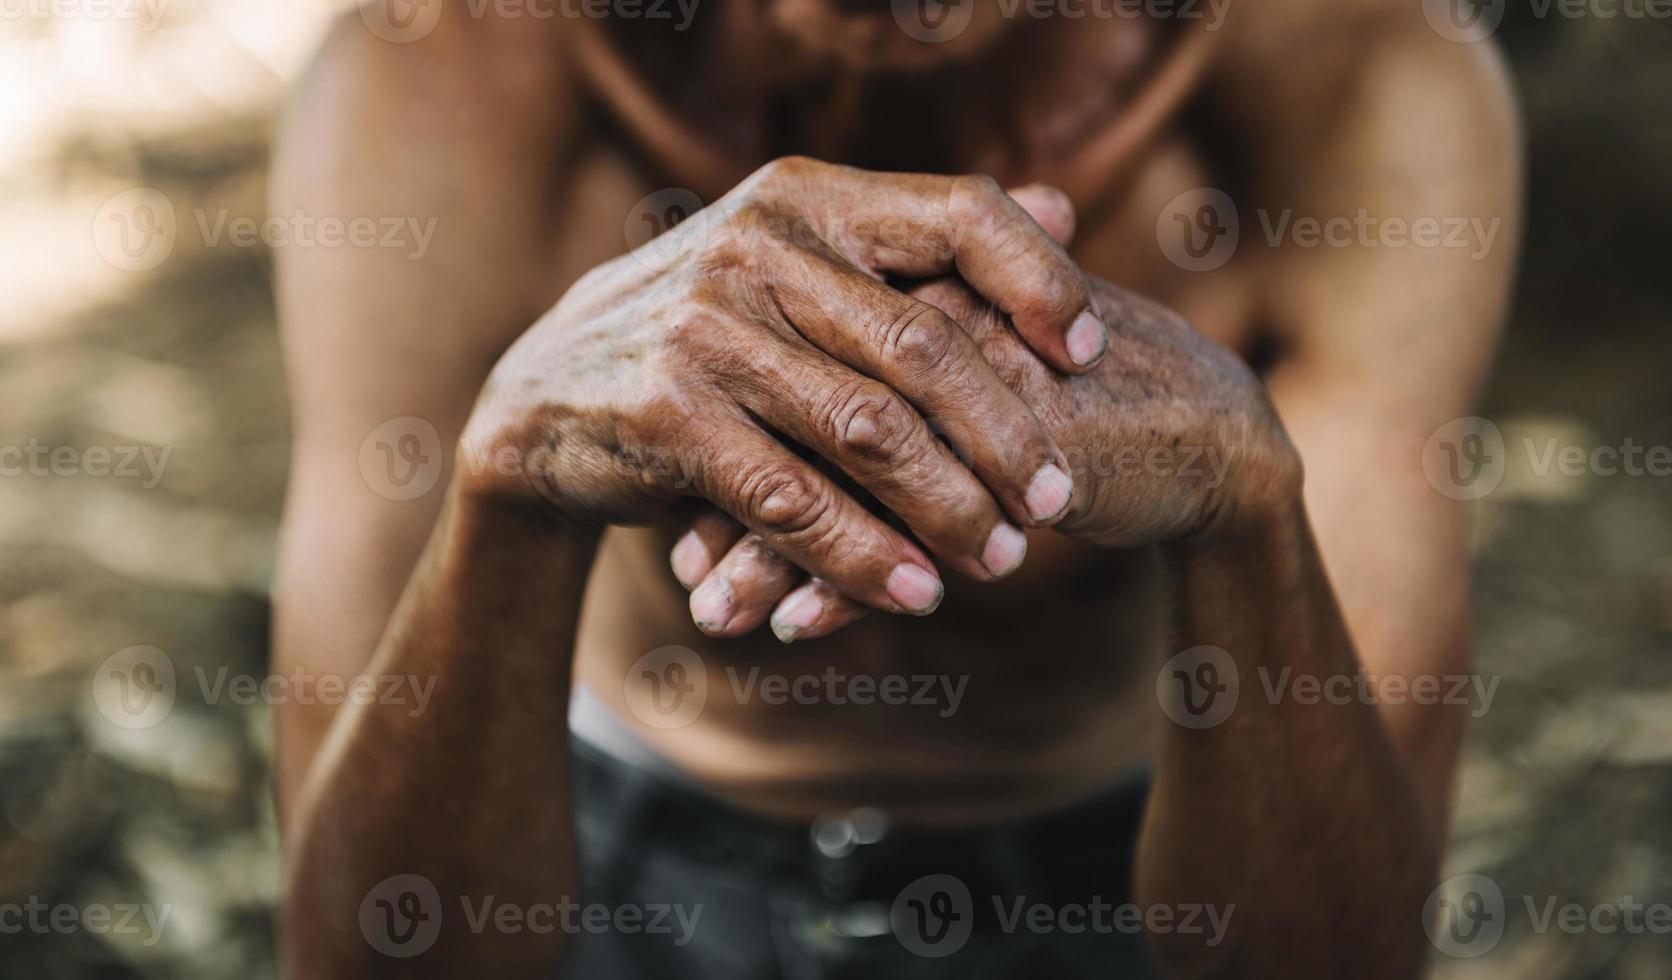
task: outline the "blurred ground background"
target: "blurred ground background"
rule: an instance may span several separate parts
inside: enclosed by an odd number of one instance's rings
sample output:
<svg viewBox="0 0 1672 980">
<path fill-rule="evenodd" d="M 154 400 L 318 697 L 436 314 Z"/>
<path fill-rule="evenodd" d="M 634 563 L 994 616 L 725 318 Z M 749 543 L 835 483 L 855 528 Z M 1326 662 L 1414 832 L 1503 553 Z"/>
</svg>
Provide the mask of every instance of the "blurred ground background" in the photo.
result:
<svg viewBox="0 0 1672 980">
<path fill-rule="evenodd" d="M 136 2 L 125 16 L 34 16 L 15 3 L 0 20 L 0 446 L 97 448 L 170 450 L 154 487 L 141 460 L 134 476 L 23 475 L 0 478 L 0 902 L 169 906 L 167 928 L 103 936 L 84 929 L 0 934 L 0 978 L 274 976 L 270 914 L 278 874 L 267 784 L 267 709 L 182 696 L 166 723 L 132 731 L 109 723 L 98 703 L 120 694 L 97 676 L 107 657 L 138 644 L 164 649 L 178 671 L 266 673 L 266 592 L 286 461 L 287 421 L 264 249 L 202 243 L 193 214 L 260 217 L 268 137 L 276 102 L 336 5 L 332 0 L 170 0 L 155 24 Z M 1489 874 L 1512 904 L 1503 941 L 1479 959 L 1435 958 L 1441 977 L 1662 979 L 1672 975 L 1672 937 L 1651 934 L 1538 932 L 1515 909 L 1523 895 L 1584 904 L 1672 902 L 1672 484 L 1667 478 L 1539 475 L 1513 459 L 1504 484 L 1480 503 L 1480 671 L 1502 679 L 1494 704 L 1469 734 L 1448 874 Z M 1587 446 L 1672 446 L 1669 231 L 1672 227 L 1672 30 L 1663 19 L 1533 17 L 1534 5 L 1511 0 L 1501 32 L 1523 91 L 1530 143 L 1530 226 L 1518 302 L 1486 411 L 1513 444 L 1525 436 Z M 137 186 L 159 189 L 182 226 L 172 254 L 155 269 L 120 269 L 90 232 L 110 196 Z"/>
</svg>

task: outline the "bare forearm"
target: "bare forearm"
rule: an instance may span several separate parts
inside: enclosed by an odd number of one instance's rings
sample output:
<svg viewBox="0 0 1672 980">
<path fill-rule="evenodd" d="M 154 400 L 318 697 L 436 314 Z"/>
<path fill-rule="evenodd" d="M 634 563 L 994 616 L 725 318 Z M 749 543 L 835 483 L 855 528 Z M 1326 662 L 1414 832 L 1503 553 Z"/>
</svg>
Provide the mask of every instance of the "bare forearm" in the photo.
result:
<svg viewBox="0 0 1672 980">
<path fill-rule="evenodd" d="M 568 790 L 566 714 L 575 623 L 594 540 L 557 529 L 544 517 L 482 506 L 454 492 L 368 670 L 375 675 L 411 675 L 434 682 L 433 695 L 421 713 L 407 705 L 357 704 L 344 708 L 312 768 L 296 813 L 288 865 L 284 950 L 290 974 L 309 977 L 454 976 L 470 965 L 492 960 L 505 976 L 544 976 L 555 958 L 560 935 L 527 931 L 488 936 L 472 929 L 460 901 L 492 895 L 497 903 L 525 907 L 575 894 L 576 873 Z M 439 920 L 441 931 L 420 955 L 405 957 L 426 941 L 423 933 L 383 935 L 381 915 L 402 923 L 412 910 Z M 389 878 L 418 875 L 437 889 L 403 905 L 399 883 L 368 899 Z M 369 901 L 373 920 L 368 929 L 362 907 Z"/>
<path fill-rule="evenodd" d="M 1226 652 L 1230 670 L 1192 676 L 1188 683 L 1237 681 L 1234 707 L 1222 721 L 1201 728 L 1169 723 L 1141 847 L 1137 884 L 1144 903 L 1234 905 L 1227 934 L 1215 949 L 1188 935 L 1157 936 L 1157 950 L 1178 975 L 1250 978 L 1308 976 L 1411 977 L 1420 973 L 1421 909 L 1436 861 L 1412 780 L 1388 740 L 1374 706 L 1351 698 L 1338 703 L 1269 696 L 1287 679 L 1353 677 L 1360 667 L 1322 566 L 1299 501 L 1228 532 L 1173 548 L 1179 585 L 1178 650 L 1206 644 Z"/>
</svg>

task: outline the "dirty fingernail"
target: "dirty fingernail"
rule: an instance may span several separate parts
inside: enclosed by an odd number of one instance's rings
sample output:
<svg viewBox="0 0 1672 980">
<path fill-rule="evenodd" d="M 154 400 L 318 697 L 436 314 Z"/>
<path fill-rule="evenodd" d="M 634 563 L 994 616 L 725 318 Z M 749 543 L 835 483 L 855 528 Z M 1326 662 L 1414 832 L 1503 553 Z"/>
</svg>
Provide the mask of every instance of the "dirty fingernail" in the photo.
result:
<svg viewBox="0 0 1672 980">
<path fill-rule="evenodd" d="M 729 586 L 722 577 L 710 577 L 693 592 L 690 601 L 690 608 L 695 622 L 705 633 L 721 630 L 732 617 L 732 603 Z"/>
<path fill-rule="evenodd" d="M 934 611 L 943 596 L 943 586 L 937 576 L 917 565 L 907 562 L 896 566 L 887 580 L 886 590 L 891 599 L 907 610 L 917 615 L 926 615 Z"/>
<path fill-rule="evenodd" d="M 1025 493 L 1025 506 L 1030 516 L 1037 522 L 1045 522 L 1059 515 L 1067 506 L 1072 494 L 1072 479 L 1055 463 L 1046 463 L 1036 472 Z"/>
<path fill-rule="evenodd" d="M 810 585 L 799 587 L 782 601 L 772 615 L 770 625 L 774 634 L 784 643 L 790 643 L 802 632 L 815 624 L 823 613 L 823 604 Z"/>
<path fill-rule="evenodd" d="M 982 554 L 982 564 L 994 578 L 1006 576 L 1020 566 L 1026 553 L 1027 541 L 1024 532 L 1007 522 L 1000 522 L 989 535 Z"/>
<path fill-rule="evenodd" d="M 692 530 L 685 533 L 671 551 L 671 563 L 674 574 L 683 586 L 689 590 L 697 587 L 713 567 L 707 549 L 696 532 Z"/>
<path fill-rule="evenodd" d="M 1066 337 L 1066 345 L 1070 358 L 1079 366 L 1089 366 L 1101 358 L 1108 346 L 1108 333 L 1102 322 L 1089 308 L 1080 314 L 1071 327 Z"/>
</svg>

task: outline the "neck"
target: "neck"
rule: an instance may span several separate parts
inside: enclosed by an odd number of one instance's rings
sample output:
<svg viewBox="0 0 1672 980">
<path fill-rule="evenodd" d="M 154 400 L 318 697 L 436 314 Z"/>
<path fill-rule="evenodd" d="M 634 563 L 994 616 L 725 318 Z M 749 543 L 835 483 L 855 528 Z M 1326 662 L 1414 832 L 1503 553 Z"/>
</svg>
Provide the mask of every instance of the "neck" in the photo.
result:
<svg viewBox="0 0 1672 980">
<path fill-rule="evenodd" d="M 909 72 L 831 54 L 839 45 L 809 52 L 786 38 L 776 25 L 784 5 L 812 0 L 727 0 L 681 34 L 642 25 L 617 29 L 582 20 L 571 36 L 574 62 L 594 95 L 660 173 L 710 201 L 723 194 L 767 159 L 794 152 L 876 169 L 939 171 L 981 170 L 1009 183 L 1040 179 L 1060 185 L 1083 209 L 1104 202 L 1199 84 L 1211 57 L 1216 34 L 1194 27 L 1163 33 L 1143 24 L 1137 41 L 1114 24 L 1095 34 L 1085 24 L 1021 23 L 968 61 L 952 61 Z M 1023 66 L 1054 66 L 1044 74 Z M 891 31 L 904 37 L 885 12 Z"/>
</svg>

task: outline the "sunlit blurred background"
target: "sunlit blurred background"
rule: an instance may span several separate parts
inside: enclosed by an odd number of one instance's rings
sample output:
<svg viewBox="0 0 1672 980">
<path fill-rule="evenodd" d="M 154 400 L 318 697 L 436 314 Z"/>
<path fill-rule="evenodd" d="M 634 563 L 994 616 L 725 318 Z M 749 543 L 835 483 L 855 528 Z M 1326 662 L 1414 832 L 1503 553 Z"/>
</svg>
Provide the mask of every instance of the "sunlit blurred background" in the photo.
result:
<svg viewBox="0 0 1672 980">
<path fill-rule="evenodd" d="M 191 693 L 203 677 L 267 673 L 267 589 L 286 464 L 288 429 L 265 249 L 204 234 L 223 220 L 263 217 L 264 172 L 276 105 L 340 3 L 327 0 L 10 0 L 0 3 L 0 445 L 23 451 L 24 472 L 0 477 L 0 906 L 143 907 L 169 916 L 159 929 L 0 929 L 0 978 L 274 976 L 272 919 L 278 873 L 268 784 L 266 707 L 182 696 L 159 724 L 123 728 L 101 706 L 122 695 L 98 669 L 110 658 L 163 650 Z M 1479 669 L 1501 686 L 1468 738 L 1447 875 L 1487 874 L 1510 902 L 1503 939 L 1479 958 L 1434 957 L 1442 978 L 1672 978 L 1672 935 L 1533 927 L 1521 896 L 1584 905 L 1672 903 L 1672 477 L 1539 474 L 1524 454 L 1514 454 L 1502 485 L 1479 503 Z M 1534 16 L 1542 4 L 1510 0 L 1501 35 L 1521 84 L 1530 142 L 1530 234 L 1513 322 L 1485 411 L 1512 444 L 1672 446 L 1672 249 L 1672 27 L 1666 19 Z M 156 206 L 173 209 L 176 235 L 162 251 L 123 249 L 119 215 L 156 222 Z"/>
</svg>

